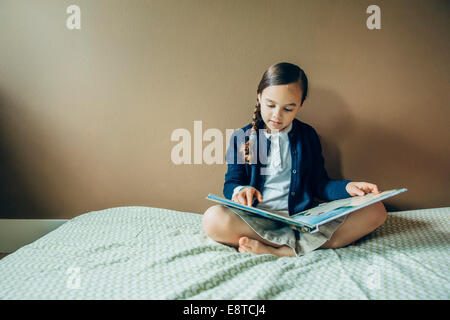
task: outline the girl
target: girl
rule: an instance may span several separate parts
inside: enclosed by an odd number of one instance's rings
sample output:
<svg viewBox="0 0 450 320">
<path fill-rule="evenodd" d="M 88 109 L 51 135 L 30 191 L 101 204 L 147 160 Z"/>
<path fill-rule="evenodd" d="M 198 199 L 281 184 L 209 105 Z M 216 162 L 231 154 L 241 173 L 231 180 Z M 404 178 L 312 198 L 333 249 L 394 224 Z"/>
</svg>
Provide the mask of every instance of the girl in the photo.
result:
<svg viewBox="0 0 450 320">
<path fill-rule="evenodd" d="M 263 75 L 257 90 L 257 102 L 251 123 L 233 133 L 227 153 L 228 170 L 226 174 L 223 193 L 226 198 L 247 205 L 254 205 L 259 208 L 273 210 L 278 214 L 288 216 L 318 205 L 314 198 L 329 201 L 355 196 L 361 196 L 368 192 L 379 193 L 377 185 L 365 182 L 353 182 L 349 180 L 330 180 L 325 169 L 319 138 L 315 130 L 309 125 L 295 118 L 307 97 L 308 81 L 304 71 L 296 65 L 284 62 L 270 66 Z M 220 205 L 211 206 L 203 215 L 202 224 L 207 235 L 215 241 L 235 247 L 242 253 L 271 254 L 278 256 L 299 256 L 316 249 L 337 248 L 345 246 L 368 234 L 384 223 L 387 213 L 382 202 L 378 202 L 318 227 L 319 231 L 315 233 L 302 232 L 292 228 L 285 224 L 247 213 L 241 210 Z M 267 159 L 260 155 L 267 144 Z M 241 145 L 237 144 L 241 136 Z"/>
</svg>

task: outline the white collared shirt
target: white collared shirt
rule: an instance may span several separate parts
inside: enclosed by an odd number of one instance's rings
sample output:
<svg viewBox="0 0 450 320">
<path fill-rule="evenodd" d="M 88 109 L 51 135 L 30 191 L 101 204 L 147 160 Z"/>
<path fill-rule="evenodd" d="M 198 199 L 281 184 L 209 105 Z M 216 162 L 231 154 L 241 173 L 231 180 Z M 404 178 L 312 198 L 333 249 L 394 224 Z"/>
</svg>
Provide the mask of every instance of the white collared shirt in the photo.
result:
<svg viewBox="0 0 450 320">
<path fill-rule="evenodd" d="M 288 210 L 288 200 L 291 176 L 291 168 L 292 164 L 289 139 L 288 134 L 292 128 L 292 121 L 291 124 L 284 130 L 280 132 L 271 134 L 264 131 L 266 138 L 271 140 L 270 151 L 267 159 L 268 163 L 265 173 L 266 174 L 266 178 L 262 194 L 263 202 L 255 204 L 257 208 L 272 210 L 278 211 L 280 215 L 289 217 Z M 234 189 L 233 197 L 242 187 L 243 186 L 239 186 Z"/>
</svg>

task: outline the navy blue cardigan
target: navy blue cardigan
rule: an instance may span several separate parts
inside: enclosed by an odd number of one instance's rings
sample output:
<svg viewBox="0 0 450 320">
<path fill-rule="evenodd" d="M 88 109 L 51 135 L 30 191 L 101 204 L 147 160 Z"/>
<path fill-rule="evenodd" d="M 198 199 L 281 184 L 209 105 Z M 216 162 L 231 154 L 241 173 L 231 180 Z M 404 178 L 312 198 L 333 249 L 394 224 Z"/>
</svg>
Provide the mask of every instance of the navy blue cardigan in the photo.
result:
<svg viewBox="0 0 450 320">
<path fill-rule="evenodd" d="M 351 180 L 333 180 L 329 178 L 325 168 L 320 141 L 315 129 L 311 126 L 294 118 L 292 128 L 288 134 L 290 145 L 292 163 L 291 172 L 291 180 L 288 201 L 289 216 L 320 204 L 313 198 L 328 201 L 350 197 L 349 193 L 344 189 Z M 230 139 L 230 144 L 226 153 L 226 160 L 228 167 L 225 178 L 223 193 L 226 198 L 231 200 L 234 189 L 238 186 L 249 185 L 259 190 L 262 195 L 266 175 L 261 174 L 261 169 L 267 166 L 267 158 L 270 148 L 270 139 L 266 138 L 262 131 L 258 132 L 254 151 L 257 156 L 255 161 L 250 164 L 244 164 L 243 155 L 240 151 L 243 141 L 248 142 L 251 123 L 246 126 L 234 132 Z M 265 124 L 261 122 L 259 129 Z"/>
</svg>

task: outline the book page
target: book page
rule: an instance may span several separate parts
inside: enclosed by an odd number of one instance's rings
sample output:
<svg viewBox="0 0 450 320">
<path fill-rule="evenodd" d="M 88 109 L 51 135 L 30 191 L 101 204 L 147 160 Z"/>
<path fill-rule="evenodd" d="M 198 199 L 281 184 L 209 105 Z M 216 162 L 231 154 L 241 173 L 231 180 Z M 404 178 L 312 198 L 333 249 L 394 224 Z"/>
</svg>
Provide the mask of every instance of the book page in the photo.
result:
<svg viewBox="0 0 450 320">
<path fill-rule="evenodd" d="M 307 215 L 315 216 L 319 215 L 325 212 L 328 212 L 341 207 L 348 206 L 350 205 L 350 198 L 345 198 L 347 199 L 341 199 L 325 203 L 320 204 L 317 206 L 313 208 L 308 209 L 299 213 L 299 215 L 304 215 L 309 216 Z"/>
<path fill-rule="evenodd" d="M 320 204 L 316 207 L 300 212 L 299 215 L 305 215 L 316 216 L 321 214 L 327 212 L 343 207 L 350 207 L 359 206 L 363 204 L 367 203 L 375 199 L 393 191 L 392 189 L 388 191 L 382 192 L 377 194 L 369 193 L 363 196 L 358 196 L 342 199 Z"/>
</svg>

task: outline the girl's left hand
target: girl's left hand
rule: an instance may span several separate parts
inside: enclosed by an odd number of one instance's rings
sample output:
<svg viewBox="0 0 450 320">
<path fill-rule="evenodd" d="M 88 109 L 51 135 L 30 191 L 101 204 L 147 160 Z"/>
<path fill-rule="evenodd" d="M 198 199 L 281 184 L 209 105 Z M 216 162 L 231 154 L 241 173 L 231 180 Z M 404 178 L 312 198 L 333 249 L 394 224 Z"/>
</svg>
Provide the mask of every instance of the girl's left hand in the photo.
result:
<svg viewBox="0 0 450 320">
<path fill-rule="evenodd" d="M 347 184 L 345 188 L 348 193 L 352 196 L 363 196 L 367 193 L 371 193 L 371 192 L 376 194 L 380 193 L 378 189 L 377 185 L 371 183 L 363 182 L 351 182 Z"/>
</svg>

